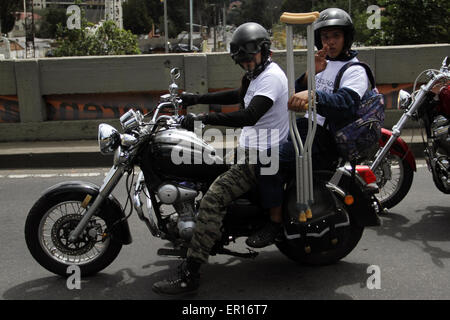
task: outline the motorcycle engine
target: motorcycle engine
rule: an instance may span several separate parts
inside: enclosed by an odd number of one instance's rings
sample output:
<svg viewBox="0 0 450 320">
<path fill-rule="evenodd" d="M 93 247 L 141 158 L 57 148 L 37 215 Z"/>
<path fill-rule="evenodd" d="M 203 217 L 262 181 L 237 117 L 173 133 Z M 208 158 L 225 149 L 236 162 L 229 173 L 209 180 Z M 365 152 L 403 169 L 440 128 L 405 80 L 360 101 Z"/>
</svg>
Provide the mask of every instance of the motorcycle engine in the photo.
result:
<svg viewBox="0 0 450 320">
<path fill-rule="evenodd" d="M 172 183 L 165 183 L 158 188 L 157 195 L 160 200 L 163 204 L 171 204 L 177 212 L 176 221 L 178 232 L 181 238 L 188 241 L 191 239 L 195 223 L 196 212 L 195 211 L 195 199 L 199 193 L 199 192 L 189 185 L 183 185 Z"/>
<path fill-rule="evenodd" d="M 450 119 L 447 118 L 439 114 L 434 120 L 431 125 L 431 130 L 432 138 L 434 146 L 434 155 L 433 159 L 429 159 L 436 165 L 432 165 L 433 170 L 437 177 L 444 188 L 446 190 L 450 191 Z"/>
<path fill-rule="evenodd" d="M 437 153 L 449 156 L 450 152 L 450 120 L 443 116 L 437 116 L 434 120 L 431 125 L 431 131 L 435 145 L 435 149 Z"/>
</svg>

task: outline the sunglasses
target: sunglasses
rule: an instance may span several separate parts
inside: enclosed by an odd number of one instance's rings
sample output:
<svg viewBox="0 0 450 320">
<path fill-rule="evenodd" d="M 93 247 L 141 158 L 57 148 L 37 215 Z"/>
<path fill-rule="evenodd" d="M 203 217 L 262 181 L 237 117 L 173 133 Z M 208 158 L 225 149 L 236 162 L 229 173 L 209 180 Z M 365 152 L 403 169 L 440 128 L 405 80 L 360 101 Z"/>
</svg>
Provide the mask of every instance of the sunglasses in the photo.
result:
<svg viewBox="0 0 450 320">
<path fill-rule="evenodd" d="M 261 47 L 255 42 L 248 42 L 242 45 L 238 45 L 233 43 L 230 44 L 230 53 L 233 55 L 242 54 L 240 53 L 253 54 L 258 53 L 261 49 Z"/>
</svg>

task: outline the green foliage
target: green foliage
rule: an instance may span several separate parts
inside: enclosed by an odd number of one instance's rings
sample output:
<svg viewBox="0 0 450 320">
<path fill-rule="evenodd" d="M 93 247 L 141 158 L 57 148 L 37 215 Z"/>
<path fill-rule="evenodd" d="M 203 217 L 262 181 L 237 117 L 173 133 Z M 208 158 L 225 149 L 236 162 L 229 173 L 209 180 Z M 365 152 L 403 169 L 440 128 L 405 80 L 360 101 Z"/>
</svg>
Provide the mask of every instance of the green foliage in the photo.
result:
<svg viewBox="0 0 450 320">
<path fill-rule="evenodd" d="M 379 0 L 375 1 L 369 0 L 356 1 L 342 0 L 321 0 L 317 1 L 313 1 L 312 11 L 316 10 L 321 11 L 330 7 L 335 7 L 343 9 L 350 13 L 355 27 L 355 42 L 364 45 L 397 45 L 418 44 L 437 43 L 448 42 L 450 38 L 448 29 L 449 21 L 450 5 L 448 0 Z M 381 9 L 381 22 L 380 29 L 370 29 L 367 25 L 367 21 L 374 12 L 367 12 L 367 8 L 371 5 L 378 5 Z M 284 2 L 296 2 L 293 0 L 287 0 Z"/>
<path fill-rule="evenodd" d="M 448 42 L 450 39 L 449 32 L 450 2 L 446 0 L 380 0 L 379 5 L 385 8 L 382 14 L 385 18 L 381 25 L 381 30 L 384 34 L 382 44 L 386 45 L 439 43 Z"/>
<path fill-rule="evenodd" d="M 123 23 L 124 29 L 129 30 L 134 34 L 145 34 L 149 33 L 152 29 L 153 20 L 148 11 L 147 5 L 147 1 L 143 0 L 129 0 L 123 4 Z"/>
<path fill-rule="evenodd" d="M 82 56 L 105 55 L 117 55 L 140 54 L 136 36 L 129 31 L 118 28 L 113 21 L 106 21 L 95 30 L 92 24 L 89 24 L 82 12 L 81 28 L 70 30 L 60 24 L 57 25 L 57 47 L 53 55 L 58 57 L 65 56 Z"/>
<path fill-rule="evenodd" d="M 57 27 L 58 23 L 62 25 L 66 23 L 67 19 L 66 13 L 66 9 L 50 7 L 46 9 L 43 14 L 43 17 L 36 35 L 39 38 L 52 38 L 52 39 L 56 37 Z"/>
<path fill-rule="evenodd" d="M 273 19 L 271 10 L 268 10 L 268 0 L 245 0 L 242 4 L 240 9 L 236 9 L 232 16 L 233 21 L 234 19 L 234 24 L 239 25 L 246 22 L 255 22 L 260 24 L 267 29 L 271 29 L 272 27 Z"/>
</svg>

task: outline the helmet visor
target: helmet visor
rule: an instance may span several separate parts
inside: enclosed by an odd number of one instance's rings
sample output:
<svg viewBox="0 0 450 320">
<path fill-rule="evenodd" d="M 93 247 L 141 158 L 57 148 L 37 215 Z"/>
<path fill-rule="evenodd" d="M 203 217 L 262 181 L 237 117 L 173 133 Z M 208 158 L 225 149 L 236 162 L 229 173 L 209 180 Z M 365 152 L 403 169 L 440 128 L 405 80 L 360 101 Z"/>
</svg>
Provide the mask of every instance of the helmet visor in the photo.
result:
<svg viewBox="0 0 450 320">
<path fill-rule="evenodd" d="M 248 42 L 242 45 L 238 45 L 234 43 L 230 43 L 230 52 L 233 56 L 242 53 L 250 54 L 254 54 L 260 51 L 261 49 L 259 45 L 255 42 L 251 41 L 253 42 Z"/>
</svg>

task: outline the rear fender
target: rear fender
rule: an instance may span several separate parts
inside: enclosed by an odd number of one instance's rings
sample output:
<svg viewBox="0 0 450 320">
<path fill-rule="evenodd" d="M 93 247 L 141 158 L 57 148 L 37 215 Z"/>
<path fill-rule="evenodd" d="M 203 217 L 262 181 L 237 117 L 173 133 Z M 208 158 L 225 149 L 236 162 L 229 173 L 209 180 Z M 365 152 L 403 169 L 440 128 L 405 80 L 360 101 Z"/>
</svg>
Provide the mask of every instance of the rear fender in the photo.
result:
<svg viewBox="0 0 450 320">
<path fill-rule="evenodd" d="M 336 197 L 340 199 L 340 200 L 347 210 L 351 211 L 354 219 L 357 225 L 366 227 L 369 226 L 379 226 L 381 223 L 376 211 L 375 200 L 372 195 L 364 191 L 365 182 L 357 173 L 356 178 L 352 183 L 351 173 L 347 170 L 343 168 L 340 168 L 342 173 L 343 173 L 337 185 L 334 188 L 331 183 L 327 184 L 328 189 L 334 193 Z M 353 204 L 349 205 L 344 204 L 344 197 L 347 195 L 352 195 L 354 199 Z M 316 174 L 324 175 L 328 172 L 316 172 Z"/>
<path fill-rule="evenodd" d="M 313 179 L 319 179 L 323 181 L 329 181 L 326 185 L 329 191 L 333 193 L 340 203 L 351 213 L 356 225 L 365 227 L 368 226 L 379 226 L 381 223 L 376 211 L 376 206 L 374 206 L 375 199 L 373 195 L 368 193 L 364 192 L 364 187 L 366 184 L 362 178 L 357 173 L 354 182 L 352 182 L 351 173 L 343 167 L 338 169 L 343 173 L 336 185 L 329 182 L 333 176 L 335 172 L 327 171 L 314 171 Z M 352 205 L 346 205 L 343 198 L 347 195 L 353 195 L 354 201 Z M 285 196 L 287 200 L 289 190 L 295 187 L 295 179 L 292 179 L 288 185 Z"/>
<path fill-rule="evenodd" d="M 93 183 L 81 181 L 70 181 L 60 183 L 53 186 L 44 191 L 44 192 L 38 201 L 47 201 L 52 198 L 65 193 L 72 193 L 70 192 L 88 194 L 92 196 L 91 204 L 93 202 L 99 193 L 99 187 Z M 109 223 L 113 223 L 125 217 L 123 210 L 119 202 L 113 195 L 109 195 L 100 208 L 100 216 Z M 130 244 L 132 240 L 128 222 L 126 220 L 115 226 L 111 239 L 119 242 L 125 245 Z"/>
<path fill-rule="evenodd" d="M 414 171 L 417 171 L 415 158 L 411 150 L 405 141 L 400 137 L 398 137 L 392 146 L 389 151 L 390 153 L 398 156 L 403 159 L 404 157 L 407 161 L 407 162 Z M 392 135 L 392 133 L 389 129 L 382 128 L 382 135 L 379 141 L 380 148 L 384 146 Z"/>
</svg>

